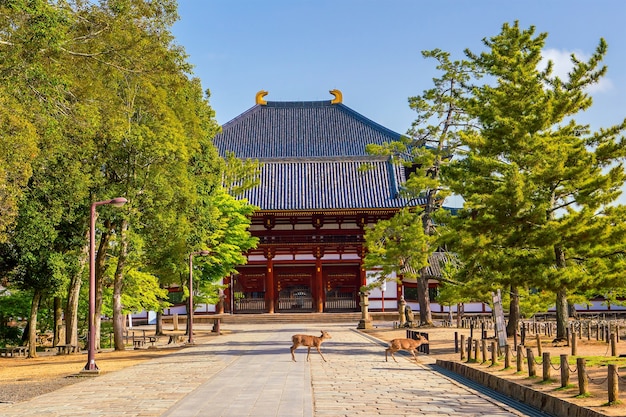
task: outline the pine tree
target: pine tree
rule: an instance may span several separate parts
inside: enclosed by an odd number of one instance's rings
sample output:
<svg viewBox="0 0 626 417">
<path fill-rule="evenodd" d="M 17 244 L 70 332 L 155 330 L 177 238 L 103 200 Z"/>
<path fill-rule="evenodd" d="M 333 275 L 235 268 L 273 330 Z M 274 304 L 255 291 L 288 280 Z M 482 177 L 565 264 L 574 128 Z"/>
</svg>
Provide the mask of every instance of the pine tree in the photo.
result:
<svg viewBox="0 0 626 417">
<path fill-rule="evenodd" d="M 380 155 L 389 155 L 398 163 L 404 164 L 412 172 L 402 188 L 402 195 L 412 201 L 422 198 L 426 201 L 414 214 L 416 222 L 421 223 L 422 231 L 417 235 L 407 226 L 397 238 L 380 241 L 367 238 L 369 251 L 382 244 L 388 247 L 389 253 L 397 252 L 395 246 L 416 243 L 416 247 L 422 247 L 418 243 L 424 241 L 423 233 L 427 236 L 426 262 L 411 265 L 404 259 L 395 259 L 396 272 L 417 281 L 418 297 L 421 324 L 432 324 L 432 319 L 426 270 L 429 264 L 428 257 L 441 248 L 436 238 L 434 217 L 442 207 L 443 201 L 451 194 L 441 179 L 441 170 L 460 149 L 459 133 L 473 128 L 460 104 L 466 92 L 466 84 L 473 73 L 471 65 L 468 61 L 451 61 L 448 53 L 437 49 L 422 52 L 423 57 L 435 59 L 438 63 L 437 70 L 441 72 L 441 77 L 433 79 L 434 86 L 424 91 L 421 96 L 409 97 L 409 106 L 417 113 L 417 117 L 406 135 L 398 142 L 382 145 L 367 145 L 368 152 Z M 405 223 L 406 213 L 401 211 L 392 222 L 394 229 Z M 366 260 L 368 264 L 373 264 L 371 259 L 376 257 L 368 254 Z M 378 228 L 386 229 L 390 226 L 382 223 Z M 380 234 L 379 230 L 368 234 Z"/>
<path fill-rule="evenodd" d="M 548 34 L 535 35 L 535 28 L 521 29 L 516 21 L 512 26 L 504 23 L 500 35 L 484 40 L 487 50 L 478 55 L 466 50 L 467 57 L 486 78 L 487 82 L 474 88 L 472 97 L 465 105 L 468 114 L 478 121 L 481 131 L 463 135 L 463 142 L 468 151 L 467 157 L 454 163 L 445 173 L 451 189 L 465 198 L 465 206 L 459 217 L 449 223 L 456 236 L 452 239 L 465 264 L 465 271 L 469 277 L 480 278 L 491 285 L 510 287 L 514 295 L 517 287 L 550 290 L 556 294 L 557 338 L 565 337 L 568 315 L 567 296 L 592 287 L 600 291 L 608 286 L 621 287 L 625 284 L 617 271 L 623 271 L 624 264 L 619 257 L 624 243 L 623 206 L 614 205 L 626 178 L 622 164 L 626 153 L 625 140 L 622 134 L 626 126 L 626 120 L 616 126 L 596 131 L 575 121 L 573 116 L 593 105 L 587 88 L 600 80 L 607 68 L 600 64 L 608 48 L 603 38 L 589 60 L 583 61 L 572 55 L 573 68 L 565 81 L 553 75 L 551 63 L 540 70 L 541 52 Z M 607 282 L 606 276 L 614 278 L 613 282 Z"/>
</svg>

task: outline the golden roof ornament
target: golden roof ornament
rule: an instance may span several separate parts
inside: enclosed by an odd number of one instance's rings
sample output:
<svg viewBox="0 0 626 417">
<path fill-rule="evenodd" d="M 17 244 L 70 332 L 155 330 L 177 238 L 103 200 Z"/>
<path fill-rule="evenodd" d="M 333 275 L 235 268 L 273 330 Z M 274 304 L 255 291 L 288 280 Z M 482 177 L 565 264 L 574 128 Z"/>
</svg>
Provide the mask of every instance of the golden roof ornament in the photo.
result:
<svg viewBox="0 0 626 417">
<path fill-rule="evenodd" d="M 268 94 L 268 92 L 264 90 L 260 90 L 256 95 L 256 104 L 259 105 L 266 105 L 267 103 L 267 101 L 262 98 Z"/>
<path fill-rule="evenodd" d="M 333 96 L 334 94 L 334 98 L 331 102 L 331 104 L 337 104 L 342 103 L 342 95 L 341 91 L 337 89 L 334 89 L 329 91 Z"/>
</svg>

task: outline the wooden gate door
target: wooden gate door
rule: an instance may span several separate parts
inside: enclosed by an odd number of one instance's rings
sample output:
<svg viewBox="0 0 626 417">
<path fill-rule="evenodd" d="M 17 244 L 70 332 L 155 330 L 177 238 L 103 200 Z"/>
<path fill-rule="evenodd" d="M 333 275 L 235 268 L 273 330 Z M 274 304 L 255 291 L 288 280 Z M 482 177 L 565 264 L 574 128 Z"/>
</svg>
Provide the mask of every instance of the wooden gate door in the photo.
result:
<svg viewBox="0 0 626 417">
<path fill-rule="evenodd" d="M 283 266 L 277 267 L 275 264 L 274 271 L 275 271 L 276 291 L 278 295 L 278 312 L 313 312 L 312 284 L 315 268 L 311 267 L 297 266 L 299 267 Z"/>
<path fill-rule="evenodd" d="M 325 266 L 323 270 L 325 293 L 324 311 L 329 312 L 350 312 L 359 311 L 359 295 L 360 271 L 358 265 L 347 265 L 345 266 Z"/>
<path fill-rule="evenodd" d="M 263 313 L 267 311 L 265 301 L 265 273 L 264 268 L 242 268 L 240 274 L 233 276 L 232 288 L 233 290 L 233 303 L 234 313 Z"/>
</svg>

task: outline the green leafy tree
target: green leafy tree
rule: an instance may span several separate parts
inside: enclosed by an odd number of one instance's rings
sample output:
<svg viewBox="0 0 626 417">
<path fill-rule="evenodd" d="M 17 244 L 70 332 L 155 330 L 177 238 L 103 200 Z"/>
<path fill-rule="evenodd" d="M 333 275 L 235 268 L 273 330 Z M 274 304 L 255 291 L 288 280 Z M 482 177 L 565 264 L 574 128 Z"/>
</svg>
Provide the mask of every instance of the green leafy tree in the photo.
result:
<svg viewBox="0 0 626 417">
<path fill-rule="evenodd" d="M 552 75 L 552 63 L 540 70 L 541 52 L 548 34 L 535 35 L 535 28 L 521 29 L 516 21 L 513 25 L 504 24 L 500 34 L 484 41 L 487 50 L 478 55 L 466 50 L 466 55 L 488 82 L 473 88 L 471 97 L 464 106 L 469 115 L 478 121 L 481 131 L 462 135 L 462 140 L 469 153 L 464 159 L 456 161 L 445 173 L 452 190 L 466 199 L 464 209 L 456 220 L 451 222 L 454 248 L 460 253 L 469 279 L 479 278 L 493 286 L 509 287 L 514 295 L 517 288 L 547 290 L 556 294 L 557 337 L 564 338 L 568 316 L 567 296 L 591 288 L 623 287 L 623 264 L 620 260 L 624 241 L 623 206 L 614 205 L 626 177 L 622 164 L 626 151 L 623 133 L 626 123 L 593 132 L 589 126 L 577 123 L 574 119 L 576 114 L 589 108 L 593 102 L 586 89 L 599 81 L 607 69 L 600 64 L 608 47 L 603 39 L 587 62 L 572 55 L 572 69 L 565 80 Z"/>
<path fill-rule="evenodd" d="M 98 211 L 97 233 L 99 241 L 96 260 L 97 318 L 101 310 L 103 281 L 111 259 L 117 261 L 111 283 L 114 300 L 113 314 L 117 323 L 124 308 L 121 302 L 125 272 L 139 269 L 136 265 L 143 263 L 142 272 L 151 273 L 185 269 L 184 256 L 173 256 L 187 253 L 195 246 L 206 246 L 209 242 L 207 235 L 193 233 L 216 215 L 212 206 L 198 203 L 209 198 L 222 181 L 224 165 L 209 140 L 220 129 L 197 80 L 190 78 L 191 68 L 182 49 L 174 44 L 169 28 L 177 18 L 175 1 L 155 1 L 131 0 L 127 1 L 47 3 L 2 3 L 0 11 L 7 17 L 0 44 L 0 61 L 3 66 L 3 93 L 19 106 L 33 110 L 25 121 L 15 118 L 10 120 L 11 131 L 28 139 L 30 132 L 46 132 L 35 139 L 43 151 L 31 176 L 32 193 L 24 198 L 24 214 L 41 211 L 41 216 L 23 217 L 20 228 L 37 228 L 36 221 L 46 221 L 40 229 L 50 231 L 43 242 L 34 242 L 38 235 L 23 238 L 23 248 L 36 246 L 74 257 L 67 299 L 68 340 L 76 340 L 76 321 L 82 274 L 87 258 L 86 244 L 87 216 L 91 202 L 124 195 L 131 202 L 121 211 L 102 206 Z M 151 239 L 162 230 L 172 243 L 164 246 L 171 255 L 159 263 L 150 255 L 163 239 Z M 28 166 L 13 164 L 15 176 L 29 177 Z M 19 157 L 28 162 L 37 154 L 25 145 Z M 19 262 L 11 267 L 24 270 L 23 260 L 18 253 Z M 50 207 L 45 205 L 45 197 L 57 203 Z M 62 196 L 64 192 L 74 197 L 69 203 Z M 130 253 L 133 257 L 129 266 L 125 266 Z M 40 252 L 33 257 L 45 258 Z M 196 175 L 207 176 L 200 181 Z M 95 332 L 100 333 L 97 320 Z"/>
</svg>

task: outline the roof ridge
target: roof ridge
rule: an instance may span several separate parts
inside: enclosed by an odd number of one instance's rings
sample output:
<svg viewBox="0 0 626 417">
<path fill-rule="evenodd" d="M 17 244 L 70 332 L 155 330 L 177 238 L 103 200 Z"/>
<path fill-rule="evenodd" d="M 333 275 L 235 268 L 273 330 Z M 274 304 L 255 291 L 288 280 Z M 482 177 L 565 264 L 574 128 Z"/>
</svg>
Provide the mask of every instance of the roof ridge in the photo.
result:
<svg viewBox="0 0 626 417">
<path fill-rule="evenodd" d="M 375 155 L 369 156 L 370 155 L 360 156 L 357 155 L 353 156 L 335 156 L 305 157 L 307 156 L 299 157 L 285 157 L 255 158 L 251 158 L 263 163 L 299 162 L 314 163 L 350 162 L 386 162 L 391 158 L 388 156 L 379 156 Z"/>
<path fill-rule="evenodd" d="M 322 101 L 268 101 L 262 106 L 271 107 L 324 107 L 333 105 L 331 100 L 324 100 Z"/>
</svg>

